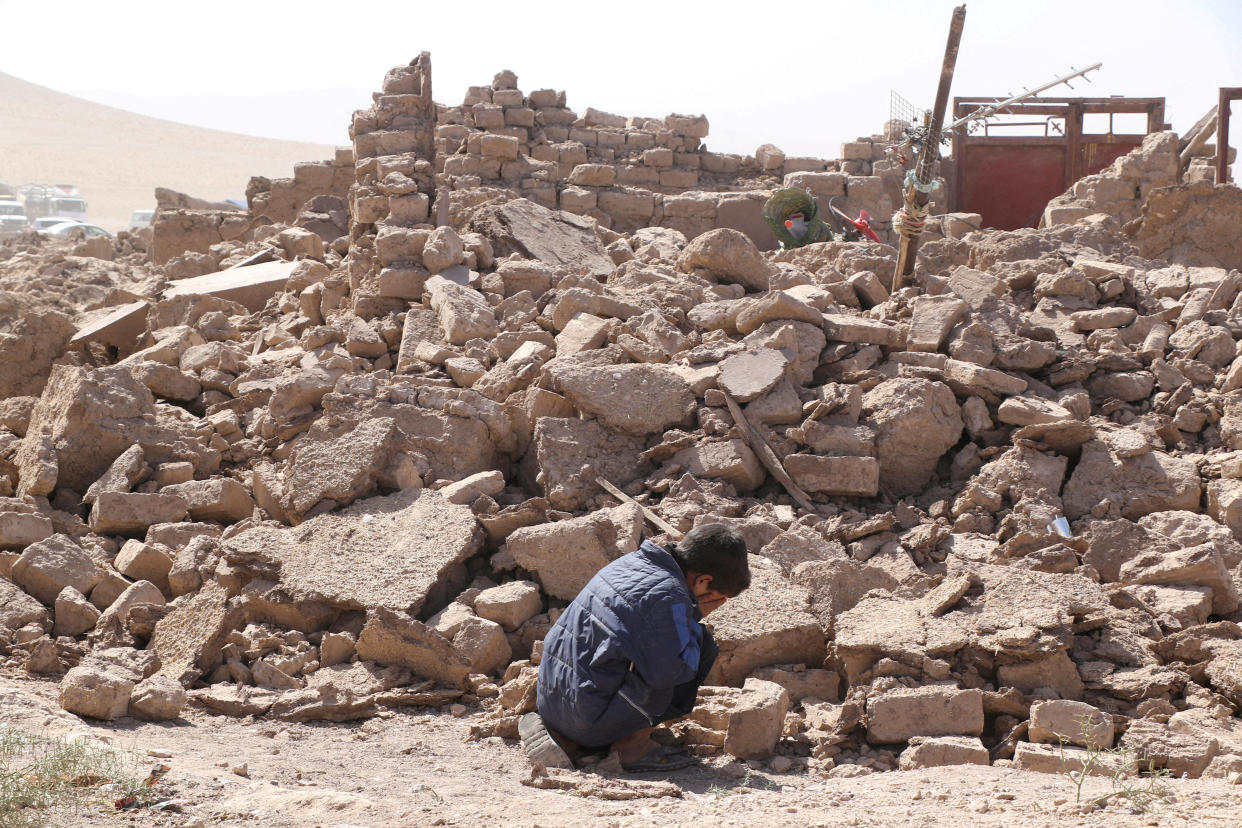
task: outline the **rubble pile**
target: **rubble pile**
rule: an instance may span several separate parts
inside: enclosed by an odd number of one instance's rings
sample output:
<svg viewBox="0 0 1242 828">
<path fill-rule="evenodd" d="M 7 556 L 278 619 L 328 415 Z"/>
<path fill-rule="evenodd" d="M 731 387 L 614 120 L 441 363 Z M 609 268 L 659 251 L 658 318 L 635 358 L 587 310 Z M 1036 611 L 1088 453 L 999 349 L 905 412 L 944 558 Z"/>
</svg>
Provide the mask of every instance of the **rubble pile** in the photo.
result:
<svg viewBox="0 0 1242 828">
<path fill-rule="evenodd" d="M 702 119 L 577 117 L 559 93 L 517 90 L 515 77 L 470 91 L 462 107 L 434 107 L 425 55 L 387 77 L 373 107 L 354 117 L 353 180 L 345 195 L 325 176 L 297 213 L 330 216 L 312 229 L 275 216 L 276 183 L 234 240 L 185 249 L 110 283 L 106 263 L 37 250 L 7 254 L 5 276 L 22 271 L 44 292 L 43 329 L 26 350 L 6 351 L 0 377 L 0 651 L 11 666 L 61 681 L 61 705 L 86 717 L 174 718 L 191 703 L 227 715 L 337 721 L 373 716 L 385 707 L 458 704 L 480 735 L 511 736 L 532 704 L 542 639 L 565 605 L 600 566 L 636 548 L 651 527 L 647 509 L 679 532 L 722 520 L 738 528 L 750 544 L 753 586 L 708 619 L 721 651 L 695 714 L 672 727 L 688 747 L 839 776 L 961 762 L 1060 771 L 1115 743 L 1176 773 L 1222 775 L 1242 761 L 1242 273 L 1223 267 L 1160 259 L 1169 250 L 1138 245 L 1161 231 L 1156 205 L 1181 183 L 1149 191 L 1136 209 L 1073 211 L 1073 223 L 925 241 L 911 286 L 890 292 L 897 251 L 885 244 L 832 242 L 768 253 L 721 217 L 679 226 L 668 207 L 717 175 L 844 176 L 847 184 L 889 161 L 831 171 L 767 152 L 715 170 Z M 1131 171 L 1163 170 L 1170 139 L 1157 135 L 1075 195 L 1132 192 Z M 649 213 L 617 208 L 648 188 Z M 321 197 L 347 202 L 345 232 Z M 25 302 L 6 280 L 0 302 Z"/>
</svg>

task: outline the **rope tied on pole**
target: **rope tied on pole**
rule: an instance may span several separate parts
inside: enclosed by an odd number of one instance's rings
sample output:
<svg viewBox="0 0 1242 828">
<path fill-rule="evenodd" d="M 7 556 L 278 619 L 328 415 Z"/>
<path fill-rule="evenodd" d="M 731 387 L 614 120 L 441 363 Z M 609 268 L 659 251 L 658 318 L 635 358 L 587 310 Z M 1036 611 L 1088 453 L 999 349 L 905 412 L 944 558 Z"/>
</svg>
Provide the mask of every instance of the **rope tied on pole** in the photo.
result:
<svg viewBox="0 0 1242 828">
<path fill-rule="evenodd" d="M 921 235 L 925 227 L 929 212 L 929 206 L 920 206 L 916 204 L 907 204 L 892 217 L 892 227 L 902 236 L 908 238 L 916 238 Z"/>
</svg>

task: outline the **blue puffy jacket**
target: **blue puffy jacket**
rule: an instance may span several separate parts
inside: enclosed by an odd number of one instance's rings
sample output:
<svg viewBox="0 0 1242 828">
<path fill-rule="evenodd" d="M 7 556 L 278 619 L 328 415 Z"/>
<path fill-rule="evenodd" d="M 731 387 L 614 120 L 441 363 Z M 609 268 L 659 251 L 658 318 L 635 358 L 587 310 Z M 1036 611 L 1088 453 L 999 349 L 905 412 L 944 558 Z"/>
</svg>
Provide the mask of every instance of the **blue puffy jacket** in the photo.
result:
<svg viewBox="0 0 1242 828">
<path fill-rule="evenodd" d="M 603 747 L 632 732 L 667 719 L 676 686 L 698 678 L 705 633 L 698 606 L 674 557 L 665 549 L 647 540 L 639 549 L 616 560 L 599 571 L 563 613 L 546 637 L 538 676 L 537 707 L 547 725 L 583 747 Z"/>
</svg>

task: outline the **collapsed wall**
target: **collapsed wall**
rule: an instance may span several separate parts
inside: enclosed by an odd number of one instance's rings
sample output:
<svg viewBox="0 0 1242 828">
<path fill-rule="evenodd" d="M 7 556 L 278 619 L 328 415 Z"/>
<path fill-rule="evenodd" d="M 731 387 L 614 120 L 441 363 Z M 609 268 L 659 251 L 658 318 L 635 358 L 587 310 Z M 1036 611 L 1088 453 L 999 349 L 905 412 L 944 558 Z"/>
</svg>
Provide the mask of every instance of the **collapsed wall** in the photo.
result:
<svg viewBox="0 0 1242 828">
<path fill-rule="evenodd" d="M 18 381 L 0 405 L 0 652 L 13 667 L 60 679 L 62 705 L 81 716 L 174 718 L 189 704 L 229 715 L 348 721 L 383 709 L 462 702 L 480 735 L 515 736 L 517 717 L 531 708 L 541 640 L 563 607 L 602 565 L 637 547 L 648 508 L 679 533 L 707 521 L 729 522 L 747 537 L 753 586 L 710 617 L 722 653 L 696 711 L 673 735 L 694 752 L 783 759 L 783 767 L 841 776 L 958 761 L 1061 771 L 1082 766 L 1086 748 L 1119 744 L 1178 774 L 1225 775 L 1242 762 L 1242 275 L 1223 266 L 1184 265 L 1139 252 L 1180 183 L 1148 190 L 1137 211 L 1147 229 L 1125 233 L 1107 201 L 1039 230 L 971 233 L 921 247 L 912 285 L 892 291 L 896 251 L 886 244 L 831 242 L 765 254 L 744 231 L 716 226 L 693 237 L 669 223 L 668 205 L 707 182 L 723 202 L 797 176 L 845 176 L 845 190 L 865 171 L 789 169 L 773 152 L 715 180 L 694 119 L 570 118 L 561 96 L 521 92 L 505 72 L 489 90 L 472 90 L 468 107 L 437 110 L 426 55 L 388 75 L 374 105 L 356 115 L 348 229 L 331 241 L 305 228 L 266 223 L 252 202 L 250 238 L 175 257 L 154 277 L 91 297 L 107 316 L 44 348 L 58 363 Z M 200 257 L 235 264 L 267 250 L 276 260 L 168 285 L 167 274 Z M 1165 139 L 1154 137 L 1088 190 L 1146 166 Z M 0 263 L 0 275 L 40 273 L 26 248 Z M 649 218 L 604 208 L 649 193 Z"/>
</svg>

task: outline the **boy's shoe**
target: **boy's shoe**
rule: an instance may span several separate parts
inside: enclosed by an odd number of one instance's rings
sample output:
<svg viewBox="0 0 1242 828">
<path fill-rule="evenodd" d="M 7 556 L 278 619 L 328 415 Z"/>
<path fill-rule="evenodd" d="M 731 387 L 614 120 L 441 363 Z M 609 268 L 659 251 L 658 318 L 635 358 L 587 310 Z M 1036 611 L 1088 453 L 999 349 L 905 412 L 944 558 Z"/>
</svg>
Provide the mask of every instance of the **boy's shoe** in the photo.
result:
<svg viewBox="0 0 1242 828">
<path fill-rule="evenodd" d="M 560 746 L 544 724 L 538 713 L 534 712 L 522 715 L 517 726 L 525 754 L 533 764 L 551 768 L 573 769 L 574 765 L 567 752 Z"/>
<path fill-rule="evenodd" d="M 661 772 L 679 770 L 701 764 L 700 760 L 677 748 L 669 746 L 659 746 L 636 761 L 628 763 L 621 763 L 622 770 L 631 773 Z"/>
</svg>

